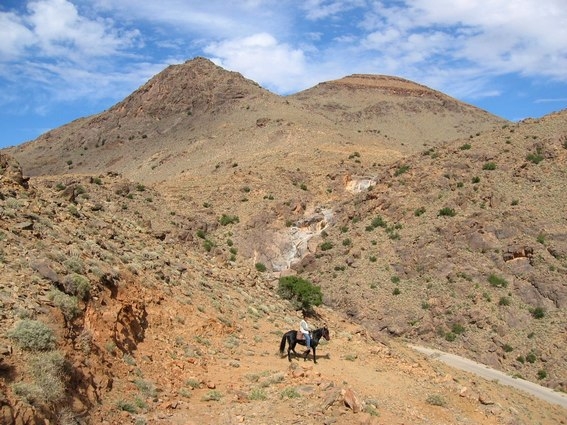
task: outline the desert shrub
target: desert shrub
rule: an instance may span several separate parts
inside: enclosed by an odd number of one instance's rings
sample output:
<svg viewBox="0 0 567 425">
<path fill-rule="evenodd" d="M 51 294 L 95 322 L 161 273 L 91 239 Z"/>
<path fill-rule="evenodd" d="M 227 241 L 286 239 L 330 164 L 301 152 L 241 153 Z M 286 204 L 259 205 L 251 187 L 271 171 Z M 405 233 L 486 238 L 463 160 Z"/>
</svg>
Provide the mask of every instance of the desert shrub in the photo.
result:
<svg viewBox="0 0 567 425">
<path fill-rule="evenodd" d="M 205 251 L 210 252 L 215 245 L 214 244 L 211 240 L 207 239 L 205 239 L 203 243 L 203 249 L 204 247 Z"/>
<path fill-rule="evenodd" d="M 135 378 L 134 383 L 138 389 L 144 396 L 149 397 L 153 397 L 157 396 L 157 390 L 155 384 L 149 381 L 142 379 L 136 379 Z"/>
<path fill-rule="evenodd" d="M 454 341 L 455 340 L 457 336 L 456 334 L 452 332 L 449 332 L 445 334 L 445 339 L 450 342 Z"/>
<path fill-rule="evenodd" d="M 34 320 L 26 319 L 17 323 L 14 328 L 8 331 L 8 336 L 12 339 L 23 349 L 33 351 L 43 351 L 55 349 L 56 341 L 54 331 L 42 322 Z"/>
<path fill-rule="evenodd" d="M 76 297 L 68 295 L 63 292 L 53 288 L 48 294 L 48 298 L 52 301 L 54 305 L 60 309 L 67 320 L 71 321 L 72 320 L 79 315 L 80 311 L 77 299 Z"/>
<path fill-rule="evenodd" d="M 399 276 L 392 276 L 391 278 L 391 282 L 395 284 L 397 284 L 401 281 L 400 280 Z"/>
<path fill-rule="evenodd" d="M 84 271 L 84 265 L 82 261 L 80 259 L 76 258 L 70 258 L 64 262 L 65 267 L 70 271 L 76 273 L 83 273 Z"/>
<path fill-rule="evenodd" d="M 465 329 L 462 325 L 458 323 L 454 323 L 452 326 L 452 332 L 457 335 L 464 333 Z"/>
<path fill-rule="evenodd" d="M 437 394 L 432 394 L 434 395 L 429 395 L 426 400 L 426 403 L 436 406 L 444 406 L 447 404 L 445 400 L 441 395 Z"/>
<path fill-rule="evenodd" d="M 305 310 L 311 310 L 313 306 L 319 306 L 322 302 L 322 295 L 321 288 L 302 278 L 295 276 L 284 276 L 279 279 L 278 293 L 283 298 L 291 300 L 299 307 L 303 308 Z"/>
<path fill-rule="evenodd" d="M 223 214 L 219 219 L 219 223 L 224 226 L 231 224 L 237 223 L 240 221 L 239 220 L 238 216 L 233 215 L 229 215 Z"/>
<path fill-rule="evenodd" d="M 349 246 L 353 243 L 352 242 L 350 238 L 347 238 L 343 240 L 342 243 L 343 246 Z"/>
<path fill-rule="evenodd" d="M 545 315 L 545 311 L 543 307 L 537 307 L 532 310 L 531 311 L 532 316 L 536 319 L 540 319 L 544 317 Z"/>
<path fill-rule="evenodd" d="M 476 184 L 480 182 L 480 177 L 476 176 L 472 178 L 471 181 L 474 184 Z"/>
<path fill-rule="evenodd" d="M 16 394 L 27 402 L 35 406 L 43 404 L 55 404 L 60 402 L 65 396 L 65 384 L 63 378 L 66 373 L 67 363 L 63 355 L 58 351 L 48 351 L 39 354 L 30 361 L 29 371 L 32 382 L 27 383 L 21 382 L 14 385 L 13 389 Z"/>
<path fill-rule="evenodd" d="M 537 372 L 537 378 L 541 380 L 546 378 L 547 377 L 547 373 L 546 371 L 542 369 Z"/>
<path fill-rule="evenodd" d="M 425 207 L 419 207 L 414 211 L 414 215 L 418 217 L 425 213 L 426 211 Z"/>
<path fill-rule="evenodd" d="M 329 241 L 325 241 L 320 245 L 320 249 L 323 251 L 329 250 L 333 248 L 333 243 Z"/>
<path fill-rule="evenodd" d="M 440 209 L 438 213 L 438 216 L 443 216 L 452 217 L 456 215 L 456 213 L 454 209 L 449 207 L 445 207 L 441 209 Z"/>
<path fill-rule="evenodd" d="M 507 280 L 501 277 L 491 274 L 488 278 L 488 282 L 494 287 L 500 287 L 504 288 L 508 286 L 508 284 Z"/>
<path fill-rule="evenodd" d="M 410 166 L 408 165 L 402 165 L 397 168 L 394 174 L 396 176 L 398 176 L 407 172 L 410 168 Z"/>
<path fill-rule="evenodd" d="M 124 400 L 118 400 L 116 403 L 116 407 L 121 411 L 132 413 L 132 414 L 137 413 L 137 409 L 134 403 Z"/>
<path fill-rule="evenodd" d="M 398 295 L 402 292 L 401 291 L 397 286 L 392 292 L 393 295 Z"/>
<path fill-rule="evenodd" d="M 506 297 L 501 297 L 499 301 L 499 305 L 502 306 L 509 306 L 510 304 L 510 299 Z"/>
<path fill-rule="evenodd" d="M 488 162 L 484 164 L 482 169 L 485 170 L 495 170 L 496 168 L 496 164 L 493 162 Z"/>
<path fill-rule="evenodd" d="M 89 279 L 85 276 L 81 274 L 75 273 L 66 278 L 64 284 L 65 289 L 66 293 L 72 295 L 76 295 L 79 299 L 86 300 L 89 296 L 91 285 Z"/>
<path fill-rule="evenodd" d="M 467 143 L 466 143 L 460 146 L 461 151 L 462 150 L 467 150 L 471 149 L 471 144 Z"/>
<path fill-rule="evenodd" d="M 290 399 L 299 398 L 300 394 L 295 387 L 286 387 L 280 394 L 280 398 L 283 399 Z"/>
<path fill-rule="evenodd" d="M 504 344 L 503 347 L 504 352 L 511 352 L 513 351 L 513 347 L 512 346 L 508 344 Z"/>
<path fill-rule="evenodd" d="M 259 262 L 255 264 L 255 266 L 256 270 L 260 272 L 265 272 L 267 269 L 267 267 L 262 263 Z"/>
<path fill-rule="evenodd" d="M 535 153 L 531 153 L 526 156 L 526 160 L 527 160 L 535 164 L 539 164 L 539 162 L 543 161 L 544 157 L 545 156 L 541 155 L 541 149 L 537 148 Z"/>
<path fill-rule="evenodd" d="M 203 396 L 202 400 L 205 401 L 218 401 L 222 398 L 222 394 L 217 390 L 210 390 Z"/>
<path fill-rule="evenodd" d="M 537 359 L 536 355 L 533 352 L 526 355 L 526 361 L 529 363 L 534 364 Z"/>
<path fill-rule="evenodd" d="M 252 389 L 249 395 L 249 399 L 252 400 L 266 400 L 267 398 L 267 394 L 265 389 L 256 387 Z"/>
<path fill-rule="evenodd" d="M 186 386 L 192 388 L 192 389 L 196 389 L 200 388 L 201 384 L 201 382 L 195 379 L 191 379 L 188 379 L 185 383 Z"/>
<path fill-rule="evenodd" d="M 378 216 L 371 220 L 371 226 L 374 228 L 380 227 L 384 227 L 384 229 L 387 225 L 383 218 L 380 216 Z"/>
<path fill-rule="evenodd" d="M 200 229 L 198 229 L 196 233 L 197 237 L 202 238 L 200 239 L 204 239 L 206 238 L 206 234 L 204 230 Z"/>
</svg>

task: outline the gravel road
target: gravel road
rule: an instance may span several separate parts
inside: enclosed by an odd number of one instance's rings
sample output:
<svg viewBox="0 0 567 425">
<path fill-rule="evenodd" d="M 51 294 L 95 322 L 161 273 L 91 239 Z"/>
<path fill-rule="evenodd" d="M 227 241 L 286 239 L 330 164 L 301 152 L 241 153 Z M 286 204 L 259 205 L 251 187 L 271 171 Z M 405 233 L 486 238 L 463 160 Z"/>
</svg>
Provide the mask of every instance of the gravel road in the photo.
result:
<svg viewBox="0 0 567 425">
<path fill-rule="evenodd" d="M 459 356 L 433 349 L 413 345 L 409 345 L 410 348 L 425 354 L 433 359 L 437 359 L 455 368 L 476 374 L 488 380 L 495 381 L 505 385 L 511 386 L 533 395 L 545 401 L 553 404 L 557 404 L 567 409 L 567 394 L 562 393 L 519 378 L 512 377 L 500 371 L 490 368 L 487 366 Z"/>
</svg>

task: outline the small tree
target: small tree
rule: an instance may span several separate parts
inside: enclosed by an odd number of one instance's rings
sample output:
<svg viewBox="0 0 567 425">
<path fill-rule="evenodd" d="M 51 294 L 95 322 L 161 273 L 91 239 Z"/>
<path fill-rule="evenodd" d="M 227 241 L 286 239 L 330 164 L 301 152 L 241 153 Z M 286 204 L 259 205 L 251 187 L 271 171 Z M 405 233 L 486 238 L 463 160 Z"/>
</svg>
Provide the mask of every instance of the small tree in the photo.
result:
<svg viewBox="0 0 567 425">
<path fill-rule="evenodd" d="M 322 302 L 322 295 L 321 288 L 302 278 L 295 276 L 283 276 L 279 280 L 278 294 L 283 298 L 291 300 L 296 306 L 308 311 L 312 310 L 312 306 L 319 306 Z"/>
</svg>

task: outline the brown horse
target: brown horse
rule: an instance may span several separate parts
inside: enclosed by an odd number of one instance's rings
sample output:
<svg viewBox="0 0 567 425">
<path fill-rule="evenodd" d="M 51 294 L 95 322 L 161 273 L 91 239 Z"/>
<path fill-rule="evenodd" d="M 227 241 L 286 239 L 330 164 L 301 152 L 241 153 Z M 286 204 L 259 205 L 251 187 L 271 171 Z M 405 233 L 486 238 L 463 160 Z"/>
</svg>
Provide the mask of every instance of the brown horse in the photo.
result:
<svg viewBox="0 0 567 425">
<path fill-rule="evenodd" d="M 295 344 L 306 345 L 305 339 L 297 339 L 297 330 L 290 330 L 283 335 L 280 345 L 280 354 L 284 355 L 285 346 L 287 341 L 288 346 L 287 355 L 289 361 L 291 362 L 291 352 L 298 355 L 295 351 Z M 304 360 L 308 360 L 306 359 L 312 348 L 313 351 L 313 359 L 314 363 L 317 363 L 316 358 L 316 347 L 323 336 L 326 340 L 330 340 L 329 329 L 326 326 L 312 331 L 311 346 L 303 353 Z"/>
</svg>

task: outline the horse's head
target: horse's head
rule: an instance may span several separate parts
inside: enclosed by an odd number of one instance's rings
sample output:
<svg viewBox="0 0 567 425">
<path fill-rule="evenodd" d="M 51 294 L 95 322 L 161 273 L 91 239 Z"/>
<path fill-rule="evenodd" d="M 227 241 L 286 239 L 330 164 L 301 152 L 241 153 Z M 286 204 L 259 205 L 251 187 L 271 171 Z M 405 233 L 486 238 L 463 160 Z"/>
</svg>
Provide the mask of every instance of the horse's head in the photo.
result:
<svg viewBox="0 0 567 425">
<path fill-rule="evenodd" d="M 322 330 L 322 335 L 325 339 L 329 341 L 330 340 L 330 336 L 328 328 L 325 325 Z"/>
</svg>

